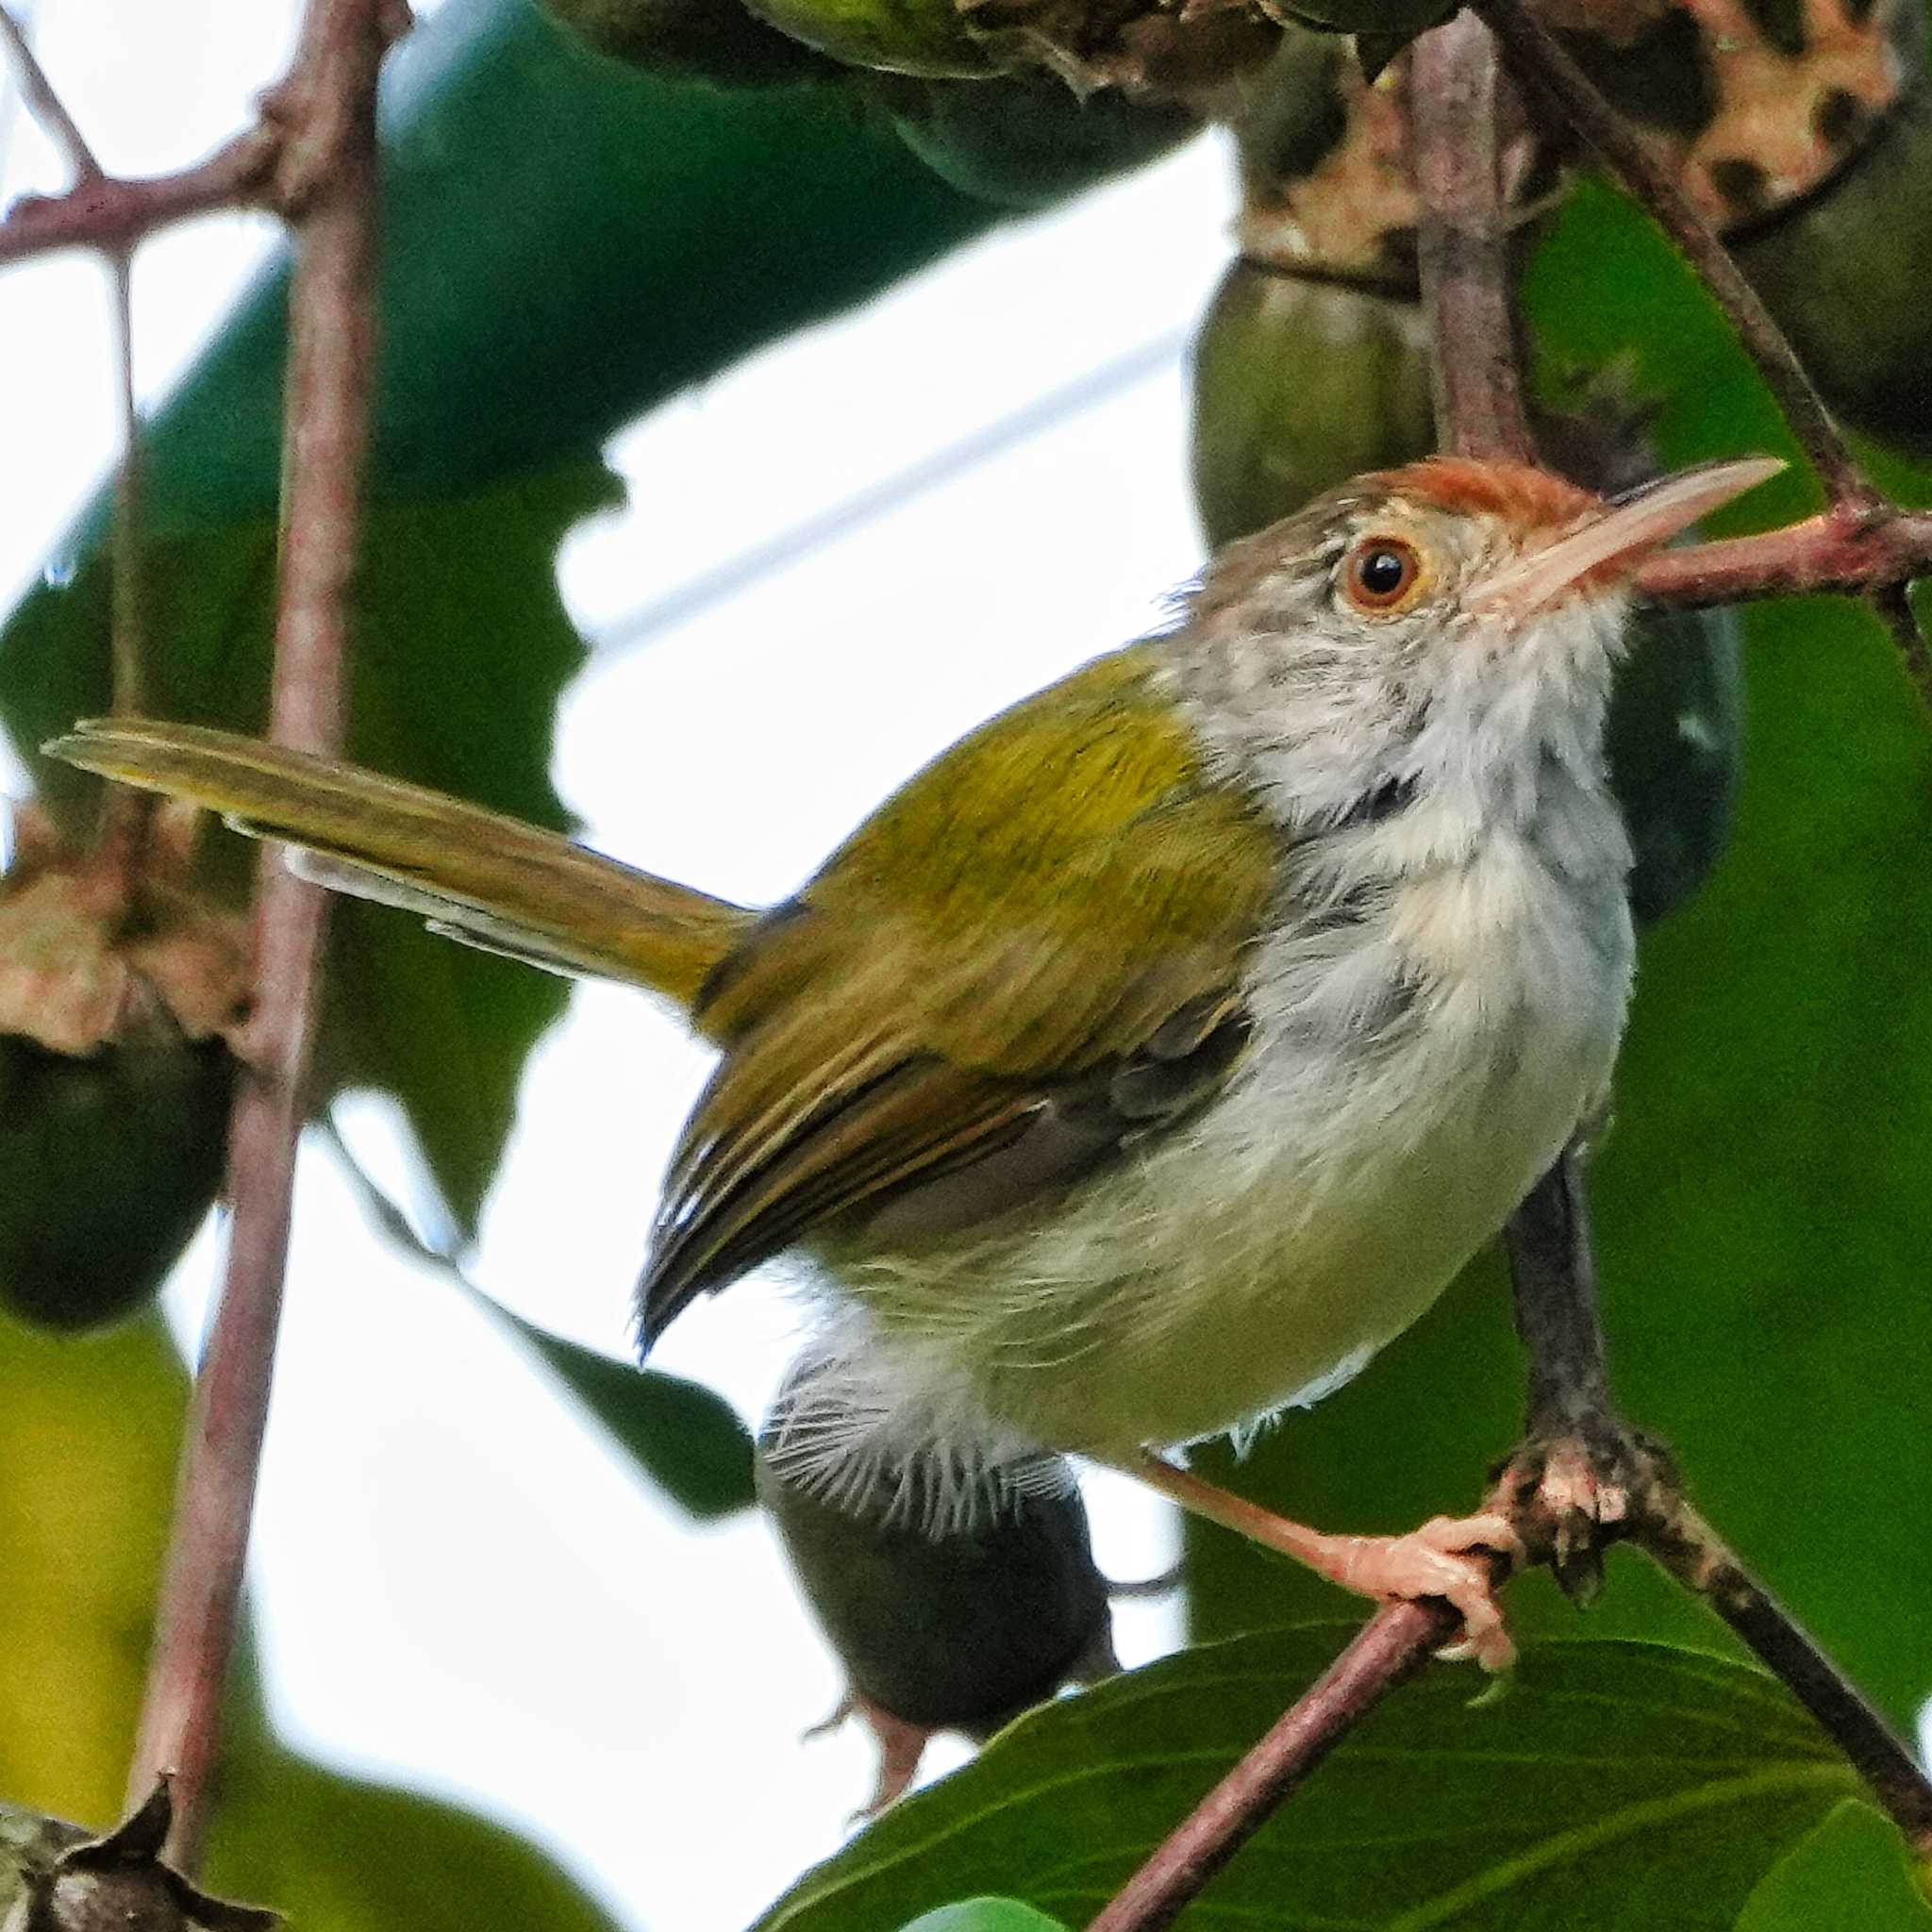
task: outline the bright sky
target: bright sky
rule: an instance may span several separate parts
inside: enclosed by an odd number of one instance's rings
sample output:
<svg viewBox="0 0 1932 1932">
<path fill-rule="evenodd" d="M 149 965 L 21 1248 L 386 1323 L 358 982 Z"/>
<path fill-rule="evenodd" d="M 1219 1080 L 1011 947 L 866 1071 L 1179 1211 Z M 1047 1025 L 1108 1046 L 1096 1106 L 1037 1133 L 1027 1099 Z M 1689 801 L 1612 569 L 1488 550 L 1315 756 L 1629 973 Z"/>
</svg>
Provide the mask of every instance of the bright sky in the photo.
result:
<svg viewBox="0 0 1932 1932">
<path fill-rule="evenodd" d="M 611 456 L 631 484 L 631 508 L 577 532 L 560 562 L 566 593 L 590 636 L 611 639 L 564 705 L 557 772 L 592 842 L 667 874 L 749 900 L 779 897 L 894 782 L 992 709 L 1145 627 L 1201 557 L 1186 490 L 1183 341 L 1223 265 L 1230 193 L 1224 157 L 1203 142 L 1151 173 L 968 250 L 856 318 L 793 341 L 619 437 Z M 486 1320 L 380 1242 L 317 1146 L 302 1176 L 287 1326 L 261 1500 L 255 1580 L 271 1698 L 285 1727 L 328 1758 L 453 1794 L 531 1831 L 631 1923 L 667 1932 L 736 1932 L 806 1864 L 832 1849 L 871 1778 L 864 1740 L 796 1740 L 835 1702 L 839 1682 L 758 1522 L 695 1533 L 618 1465 Z M 488 1213 L 479 1279 L 534 1320 L 617 1352 L 660 1165 L 708 1059 L 642 1000 L 587 987 L 532 1062 L 516 1141 Z M 286 58 L 291 0 L 42 0 L 41 52 L 108 167 L 142 173 L 189 161 L 231 130 Z M 81 258 L 9 271 L 0 291 L 0 415 L 9 433 L 0 481 L 0 586 L 25 580 L 94 481 L 113 437 L 103 276 Z M 163 389 L 258 256 L 263 225 L 224 221 L 162 239 L 142 255 L 136 286 L 139 375 L 144 394 Z M 753 1417 L 774 1388 L 792 1341 L 785 1305 L 756 1279 L 691 1311 L 661 1348 L 663 1365 L 710 1381 Z M 1073 385 L 1079 408 L 1047 408 L 999 454 L 916 492 L 724 594 L 691 595 L 738 560 Z M 1102 1562 L 1118 1575 L 1149 1574 L 1172 1555 L 1162 1509 L 1113 1480 L 1093 1494 Z M 364 1102 L 343 1115 L 370 1163 L 406 1190 L 408 1169 L 384 1108 Z M 191 1251 L 169 1299 L 182 1334 L 197 1329 L 216 1253 L 211 1231 Z M 58 186 L 59 171 L 31 127 L 13 127 L 5 192 Z M 1130 1662 L 1174 1641 L 1170 1610 L 1124 1606 L 1118 1625 Z M 675 600 L 684 614 L 642 649 L 624 642 L 634 614 Z"/>
</svg>

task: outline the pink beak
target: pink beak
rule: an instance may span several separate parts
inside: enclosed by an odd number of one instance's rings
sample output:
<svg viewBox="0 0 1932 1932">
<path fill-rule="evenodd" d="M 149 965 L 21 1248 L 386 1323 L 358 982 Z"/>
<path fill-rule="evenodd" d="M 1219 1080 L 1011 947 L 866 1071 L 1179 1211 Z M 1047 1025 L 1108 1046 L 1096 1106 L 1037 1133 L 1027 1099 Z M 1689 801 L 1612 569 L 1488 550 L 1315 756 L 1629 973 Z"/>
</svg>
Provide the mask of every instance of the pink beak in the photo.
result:
<svg viewBox="0 0 1932 1932">
<path fill-rule="evenodd" d="M 1605 508 L 1578 528 L 1504 562 L 1464 594 L 1463 608 L 1474 613 L 1504 608 L 1524 616 L 1587 584 L 1586 580 L 1622 579 L 1651 552 L 1702 518 L 1778 474 L 1787 466 L 1779 458 L 1757 457 L 1703 464 L 1637 488 Z"/>
</svg>

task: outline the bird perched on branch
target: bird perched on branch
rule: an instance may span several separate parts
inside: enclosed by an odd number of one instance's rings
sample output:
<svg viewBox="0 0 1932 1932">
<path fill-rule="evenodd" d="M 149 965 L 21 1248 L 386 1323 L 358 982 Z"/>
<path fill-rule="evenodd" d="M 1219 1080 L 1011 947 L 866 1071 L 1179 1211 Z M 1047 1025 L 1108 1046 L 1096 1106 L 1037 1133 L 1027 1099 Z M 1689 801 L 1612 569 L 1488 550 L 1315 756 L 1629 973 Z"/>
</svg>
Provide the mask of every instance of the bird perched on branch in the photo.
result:
<svg viewBox="0 0 1932 1932">
<path fill-rule="evenodd" d="M 104 776 L 195 799 L 255 835 L 289 843 L 325 883 L 418 910 L 456 936 L 558 970 L 625 979 L 673 1000 L 721 1057 L 674 1156 L 637 1304 L 646 1349 L 689 1303 L 783 1252 L 802 1257 L 825 1355 L 847 1378 L 839 1426 L 791 1445 L 793 1476 L 863 1490 L 898 1466 L 942 1473 L 922 1501 L 935 1524 L 988 1505 L 995 1473 L 1073 1453 L 1122 1467 L 1372 1595 L 1446 1595 L 1486 1662 L 1509 1654 L 1480 1549 L 1509 1547 L 1507 1524 L 1483 1516 L 1395 1538 L 1326 1537 L 1245 1505 L 1157 1454 L 1338 1387 L 1421 1312 L 1506 1218 L 1604 1092 L 1623 1026 L 1632 959 L 1625 833 L 1607 783 L 1601 733 L 1635 563 L 1656 546 L 1781 467 L 1767 458 L 1707 465 L 1607 503 L 1535 467 L 1440 458 L 1356 480 L 1217 556 L 1167 632 L 1098 659 L 980 726 L 886 800 L 789 902 L 754 913 L 417 787 L 214 731 L 135 720 L 89 723 L 50 749 Z"/>
</svg>

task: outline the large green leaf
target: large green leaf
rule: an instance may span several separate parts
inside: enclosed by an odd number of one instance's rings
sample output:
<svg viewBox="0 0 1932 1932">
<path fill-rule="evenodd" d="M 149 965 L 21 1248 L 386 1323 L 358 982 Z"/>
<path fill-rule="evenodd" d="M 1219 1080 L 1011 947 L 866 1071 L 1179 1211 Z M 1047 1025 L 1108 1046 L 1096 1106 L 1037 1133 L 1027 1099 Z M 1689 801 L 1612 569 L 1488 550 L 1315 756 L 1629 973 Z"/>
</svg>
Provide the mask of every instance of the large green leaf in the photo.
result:
<svg viewBox="0 0 1932 1932">
<path fill-rule="evenodd" d="M 1765 1674 L 1704 1655 L 1630 1643 L 1552 1644 L 1526 1655 L 1506 1696 L 1474 1705 L 1468 1671 L 1440 1665 L 1384 1704 L 1251 1840 L 1180 1924 L 1515 1932 L 1724 1932 L 1764 1873 L 1857 1783 L 1829 1743 Z M 894 1924 L 941 1901 L 992 1889 L 1072 1924 L 1083 1924 L 1335 1655 L 1347 1630 L 1333 1624 L 1265 1633 L 1199 1648 L 1040 1709 L 1003 1732 L 969 1767 L 897 1806 L 850 1846 L 808 1875 L 759 1924 L 758 1932 L 821 1932 Z"/>
<path fill-rule="evenodd" d="M 1932 1306 L 1924 1296 L 1926 1176 L 1932 1173 L 1932 737 L 1876 625 L 1846 604 L 1812 599 L 1754 608 L 1746 620 L 1747 758 L 1732 845 L 1702 896 L 1645 940 L 1612 1132 L 1591 1174 L 1615 1380 L 1631 1414 L 1673 1441 L 1706 1512 L 1902 1725 L 1932 1690 L 1932 1617 L 1900 1609 L 1932 1604 L 1932 1489 L 1897 1476 L 1922 1465 L 1932 1415 Z M 1244 1466 L 1212 1459 L 1217 1474 L 1325 1527 L 1391 1528 L 1471 1503 L 1520 1424 L 1521 1369 L 1501 1268 L 1487 1257 L 1352 1387 L 1312 1411 L 1289 1415 Z M 1546 362 L 1558 369 L 1627 358 L 1664 401 L 1655 430 L 1665 461 L 1790 447 L 1780 424 L 1715 309 L 1644 221 L 1605 191 L 1589 191 L 1565 213 L 1534 266 L 1527 297 Z M 1337 1593 L 1209 1530 L 1191 1538 L 1196 1628 L 1217 1633 L 1333 1609 Z M 1591 1630 L 1711 1640 L 1718 1626 L 1635 1556 L 1616 1557 Z M 1535 1577 L 1510 1592 L 1519 1628 L 1575 1627 L 1574 1614 Z M 1750 508 L 1760 523 L 1804 512 L 1810 485 L 1794 475 Z M 1924 500 L 1932 475 L 1899 475 Z"/>
<path fill-rule="evenodd" d="M 186 1379 L 158 1321 L 150 1318 L 88 1342 L 58 1341 L 0 1320 L 0 1798 L 103 1829 L 119 1819 L 173 1487 Z M 245 1661 L 236 1672 L 226 1711 L 233 1746 L 225 1767 L 208 1873 L 211 1889 L 278 1905 L 306 1932 L 610 1932 L 611 1921 L 548 1860 L 511 1834 L 446 1804 L 339 1775 L 291 1752 L 268 1732 Z"/>
</svg>

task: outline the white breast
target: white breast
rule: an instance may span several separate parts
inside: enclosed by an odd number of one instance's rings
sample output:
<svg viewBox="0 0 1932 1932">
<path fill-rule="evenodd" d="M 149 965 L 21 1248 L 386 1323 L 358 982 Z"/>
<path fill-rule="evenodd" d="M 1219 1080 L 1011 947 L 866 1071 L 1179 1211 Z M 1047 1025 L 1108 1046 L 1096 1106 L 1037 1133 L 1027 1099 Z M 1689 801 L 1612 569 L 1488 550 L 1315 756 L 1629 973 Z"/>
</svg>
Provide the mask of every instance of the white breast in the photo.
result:
<svg viewBox="0 0 1932 1932">
<path fill-rule="evenodd" d="M 1466 864 L 1400 882 L 1349 924 L 1291 926 L 1262 944 L 1251 985 L 1254 1041 L 1229 1090 L 1191 1123 L 1076 1191 L 1051 1220 L 938 1257 L 883 1257 L 844 1277 L 858 1296 L 880 1391 L 877 1421 L 900 1441 L 964 1435 L 988 1411 L 1007 1450 L 1024 1442 L 1112 1457 L 1215 1433 L 1336 1386 L 1425 1308 L 1474 1252 L 1493 1235 L 1607 1085 L 1623 1022 L 1632 957 L 1617 824 L 1603 827 L 1604 876 L 1582 882 L 1555 866 L 1535 838 L 1489 839 Z"/>
</svg>

